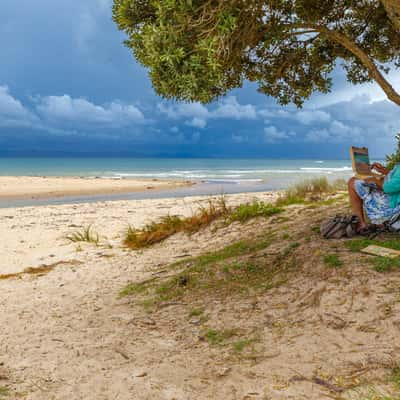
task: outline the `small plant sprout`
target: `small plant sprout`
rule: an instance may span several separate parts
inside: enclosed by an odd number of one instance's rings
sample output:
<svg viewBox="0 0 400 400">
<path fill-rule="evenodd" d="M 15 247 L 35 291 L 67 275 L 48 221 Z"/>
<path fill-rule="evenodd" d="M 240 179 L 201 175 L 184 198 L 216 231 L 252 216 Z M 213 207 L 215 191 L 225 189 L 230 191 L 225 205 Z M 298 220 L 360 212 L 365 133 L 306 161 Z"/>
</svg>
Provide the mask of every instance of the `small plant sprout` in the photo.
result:
<svg viewBox="0 0 400 400">
<path fill-rule="evenodd" d="M 82 229 L 82 231 L 78 231 L 68 234 L 66 238 L 72 242 L 74 243 L 83 242 L 92 243 L 96 245 L 98 245 L 100 240 L 98 233 L 93 230 L 91 225 L 88 226 Z"/>
</svg>

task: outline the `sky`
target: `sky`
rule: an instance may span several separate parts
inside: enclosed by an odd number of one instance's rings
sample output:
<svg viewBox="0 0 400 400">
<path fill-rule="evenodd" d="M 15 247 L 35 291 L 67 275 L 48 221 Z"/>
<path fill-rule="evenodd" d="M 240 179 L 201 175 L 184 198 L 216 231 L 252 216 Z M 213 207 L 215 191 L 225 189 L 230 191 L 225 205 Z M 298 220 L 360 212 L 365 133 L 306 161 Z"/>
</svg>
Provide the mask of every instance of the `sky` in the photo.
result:
<svg viewBox="0 0 400 400">
<path fill-rule="evenodd" d="M 333 73 L 334 86 L 330 94 L 314 94 L 301 110 L 293 106 L 280 107 L 274 99 L 257 93 L 257 85 L 246 83 L 243 88 L 234 90 L 218 101 L 208 105 L 190 104 L 163 100 L 154 93 L 146 70 L 137 64 L 128 48 L 123 46 L 124 34 L 118 31 L 111 18 L 112 0 L 0 0 L 0 155 L 45 156 L 145 156 L 168 157 L 260 157 L 283 158 L 347 158 L 350 145 L 367 145 L 373 157 L 381 157 L 394 150 L 394 134 L 400 132 L 400 107 L 386 100 L 385 95 L 375 83 L 356 86 L 348 84 L 339 65 Z M 400 91 L 400 70 L 390 74 L 390 81 Z"/>
</svg>

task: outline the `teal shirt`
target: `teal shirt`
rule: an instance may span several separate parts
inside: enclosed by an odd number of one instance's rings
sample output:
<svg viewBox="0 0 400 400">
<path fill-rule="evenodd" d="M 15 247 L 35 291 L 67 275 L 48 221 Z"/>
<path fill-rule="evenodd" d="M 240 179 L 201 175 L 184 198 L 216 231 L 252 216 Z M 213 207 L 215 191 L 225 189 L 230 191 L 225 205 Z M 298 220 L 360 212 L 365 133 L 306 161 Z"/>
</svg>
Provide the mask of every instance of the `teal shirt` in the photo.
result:
<svg viewBox="0 0 400 400">
<path fill-rule="evenodd" d="M 390 199 L 390 207 L 393 208 L 400 204 L 400 166 L 398 163 L 385 179 L 383 187 L 384 193 L 388 194 Z"/>
</svg>

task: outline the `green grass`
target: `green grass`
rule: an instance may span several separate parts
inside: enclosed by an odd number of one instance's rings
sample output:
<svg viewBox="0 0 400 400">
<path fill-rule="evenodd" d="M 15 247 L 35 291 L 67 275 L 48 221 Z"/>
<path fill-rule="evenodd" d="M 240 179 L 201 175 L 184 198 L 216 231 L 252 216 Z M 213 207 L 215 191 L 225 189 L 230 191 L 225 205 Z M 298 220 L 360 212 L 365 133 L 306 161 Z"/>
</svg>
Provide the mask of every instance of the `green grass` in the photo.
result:
<svg viewBox="0 0 400 400">
<path fill-rule="evenodd" d="M 208 343 L 213 346 L 221 345 L 225 345 L 227 341 L 233 337 L 238 336 L 238 334 L 237 330 L 233 329 L 228 329 L 220 330 L 210 329 L 206 331 L 205 331 L 202 336 L 207 342 Z"/>
<path fill-rule="evenodd" d="M 343 262 L 342 262 L 337 254 L 328 254 L 323 257 L 323 261 L 325 265 L 325 266 L 329 267 L 338 268 L 342 266 L 343 264 Z"/>
<path fill-rule="evenodd" d="M 252 218 L 261 217 L 268 217 L 283 212 L 283 209 L 270 204 L 255 200 L 251 203 L 242 204 L 233 208 L 227 206 L 224 195 L 216 200 L 209 200 L 206 206 L 202 206 L 189 217 L 172 216 L 168 215 L 146 225 L 141 229 L 137 229 L 131 226 L 128 227 L 123 244 L 133 249 L 141 249 L 163 241 L 169 237 L 179 232 L 184 232 L 190 234 L 194 233 L 202 229 L 218 219 L 224 219 L 228 224 L 236 221 L 245 222 Z"/>
<path fill-rule="evenodd" d="M 247 348 L 253 345 L 255 341 L 253 340 L 255 339 L 242 339 L 233 343 L 233 348 L 236 353 L 241 353 Z"/>
<path fill-rule="evenodd" d="M 77 231 L 67 235 L 67 239 L 74 243 L 77 242 L 84 242 L 93 243 L 97 245 L 98 245 L 100 239 L 98 234 L 94 231 L 91 229 L 91 225 L 90 225 L 86 227 L 81 231 Z"/>
<path fill-rule="evenodd" d="M 188 316 L 190 317 L 188 318 L 198 317 L 202 316 L 204 313 L 204 309 L 202 308 L 193 308 L 195 309 L 191 309 Z"/>
<path fill-rule="evenodd" d="M 211 293 L 221 296 L 240 294 L 247 294 L 257 291 L 269 290 L 282 284 L 287 280 L 286 273 L 297 264 L 293 253 L 298 247 L 299 243 L 291 243 L 278 254 L 272 257 L 256 256 L 258 252 L 268 247 L 272 241 L 272 237 L 254 241 L 239 241 L 218 251 L 208 253 L 170 265 L 169 270 L 177 269 L 175 274 L 165 279 L 160 279 L 139 283 L 132 283 L 120 291 L 120 297 L 135 295 L 139 297 L 144 305 L 152 308 L 165 302 L 173 301 L 186 296 L 202 301 Z"/>
<path fill-rule="evenodd" d="M 130 283 L 130 284 L 126 286 L 123 290 L 120 291 L 119 296 L 122 297 L 131 296 L 136 294 L 140 294 L 146 291 L 146 285 L 142 283 Z"/>
<path fill-rule="evenodd" d="M 396 389 L 400 391 L 400 363 L 399 363 L 392 369 L 392 373 L 390 377 L 390 380 L 396 388 Z"/>
<path fill-rule="evenodd" d="M 394 238 L 374 240 L 366 239 L 355 239 L 345 242 L 346 246 L 353 252 L 358 252 L 367 247 L 371 245 L 376 245 L 396 250 L 400 250 L 400 239 Z M 381 257 L 377 256 L 369 259 L 370 261 L 376 271 L 381 273 L 390 272 L 395 270 L 400 269 L 400 258 L 396 259 L 392 259 L 387 257 Z"/>
<path fill-rule="evenodd" d="M 374 268 L 377 272 L 385 273 L 386 272 L 390 272 L 394 270 L 400 270 L 400 260 L 399 258 L 395 259 L 393 259 L 386 257 L 376 257 L 371 259 L 371 263 L 373 264 Z"/>
<path fill-rule="evenodd" d="M 366 247 L 370 245 L 376 245 L 392 249 L 399 250 L 400 250 L 400 239 L 394 238 L 392 239 L 379 240 L 361 239 L 353 239 L 349 241 L 346 242 L 346 246 L 352 251 L 354 252 L 358 252 Z"/>
<path fill-rule="evenodd" d="M 269 217 L 273 215 L 278 214 L 284 211 L 283 208 L 277 207 L 272 204 L 254 200 L 253 202 L 239 205 L 239 206 L 232 210 L 228 218 L 228 222 L 239 221 L 243 223 L 253 218 L 260 217 Z"/>
<path fill-rule="evenodd" d="M 9 395 L 10 393 L 9 389 L 5 387 L 1 386 L 0 387 L 0 397 L 5 397 Z"/>
</svg>

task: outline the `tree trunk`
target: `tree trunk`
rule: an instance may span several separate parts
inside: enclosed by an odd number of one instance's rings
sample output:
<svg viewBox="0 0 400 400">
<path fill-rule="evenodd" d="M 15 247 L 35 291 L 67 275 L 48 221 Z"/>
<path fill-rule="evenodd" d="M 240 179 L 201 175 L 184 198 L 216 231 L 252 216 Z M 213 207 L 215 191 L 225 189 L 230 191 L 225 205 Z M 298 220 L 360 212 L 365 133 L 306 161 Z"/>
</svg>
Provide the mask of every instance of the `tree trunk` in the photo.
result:
<svg viewBox="0 0 400 400">
<path fill-rule="evenodd" d="M 386 79 L 382 74 L 371 58 L 358 45 L 343 34 L 329 29 L 324 27 L 318 26 L 312 27 L 317 31 L 334 41 L 341 45 L 357 57 L 368 70 L 371 78 L 380 86 L 387 96 L 389 100 L 400 106 L 400 95 Z M 393 0 L 393 2 L 400 1 L 400 0 Z"/>
<path fill-rule="evenodd" d="M 392 22 L 395 28 L 399 33 L 400 31 L 400 0 L 380 0 L 380 1 L 386 10 L 387 13 L 389 18 Z"/>
</svg>

